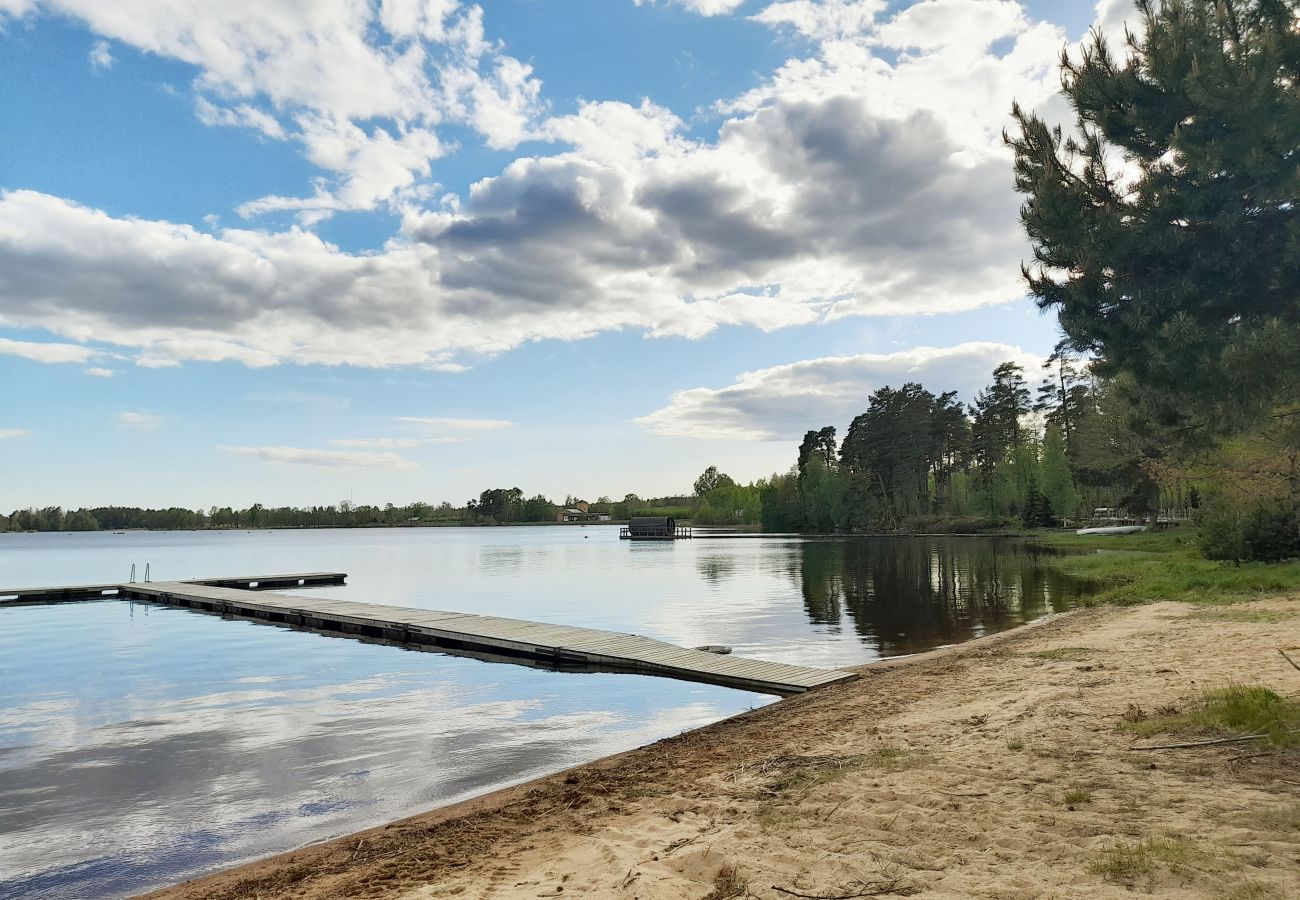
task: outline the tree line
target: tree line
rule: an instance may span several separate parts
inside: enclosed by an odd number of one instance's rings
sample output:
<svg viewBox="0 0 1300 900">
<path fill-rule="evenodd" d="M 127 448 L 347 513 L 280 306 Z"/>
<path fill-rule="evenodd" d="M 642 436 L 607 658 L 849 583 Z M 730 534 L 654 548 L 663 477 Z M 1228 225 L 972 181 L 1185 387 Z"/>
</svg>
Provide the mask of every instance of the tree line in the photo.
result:
<svg viewBox="0 0 1300 900">
<path fill-rule="evenodd" d="M 761 488 L 761 518 L 765 530 L 828 532 L 894 531 L 903 528 L 942 528 L 946 530 L 980 530 L 1008 525 L 1044 526 L 1087 515 L 1098 506 L 1124 508 L 1136 516 L 1153 515 L 1162 503 L 1184 506 L 1198 497 L 1188 490 L 1165 491 L 1135 463 L 1132 447 L 1111 437 L 1122 430 L 1106 384 L 1089 377 L 1076 362 L 1060 356 L 1050 361 L 1051 373 L 1032 393 L 1022 367 L 1009 361 L 994 368 L 990 382 L 967 407 L 952 390 L 935 393 L 916 382 L 879 388 L 867 398 L 866 410 L 853 419 L 840 443 L 834 425 L 807 431 L 789 473 L 773 475 Z"/>
<path fill-rule="evenodd" d="M 570 495 L 559 505 L 540 494 L 527 498 L 519 488 L 488 489 L 459 507 L 445 501 L 435 505 L 419 501 L 404 505 L 368 505 L 344 501 L 328 505 L 267 507 L 257 502 L 245 508 L 211 506 L 208 510 L 173 507 L 162 509 L 116 506 L 68 509 L 57 506 L 13 510 L 8 516 L 0 512 L 0 531 L 56 531 L 244 529 L 328 527 L 335 528 L 513 524 L 555 522 L 560 509 L 583 502 Z M 632 515 L 674 515 L 688 519 L 696 507 L 696 497 L 678 496 L 644 499 L 629 493 L 619 502 L 603 496 L 589 505 L 590 512 L 609 514 L 612 521 L 624 521 Z"/>
</svg>

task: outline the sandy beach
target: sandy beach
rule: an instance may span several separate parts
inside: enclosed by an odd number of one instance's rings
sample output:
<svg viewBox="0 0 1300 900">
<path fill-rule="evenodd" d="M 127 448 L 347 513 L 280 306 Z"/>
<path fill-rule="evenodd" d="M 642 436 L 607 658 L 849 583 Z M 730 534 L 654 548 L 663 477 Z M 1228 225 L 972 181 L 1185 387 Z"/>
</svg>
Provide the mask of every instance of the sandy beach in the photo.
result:
<svg viewBox="0 0 1300 900">
<path fill-rule="evenodd" d="M 289 897 L 460 898 L 608 897 L 647 900 L 698 900 L 872 897 L 1097 898 L 1142 895 L 1165 898 L 1279 898 L 1300 896 L 1300 753 L 1251 742 L 1156 750 L 1133 749 L 1190 738 L 1135 737 L 1122 723 L 1193 704 L 1204 689 L 1256 682 L 1292 698 L 1300 692 L 1300 673 L 1277 650 L 1300 650 L 1300 596 L 1225 607 L 1197 607 L 1176 603 L 1084 610 L 924 656 L 862 668 L 860 680 L 795 698 L 630 752 L 450 807 L 149 894 L 174 900 Z"/>
</svg>

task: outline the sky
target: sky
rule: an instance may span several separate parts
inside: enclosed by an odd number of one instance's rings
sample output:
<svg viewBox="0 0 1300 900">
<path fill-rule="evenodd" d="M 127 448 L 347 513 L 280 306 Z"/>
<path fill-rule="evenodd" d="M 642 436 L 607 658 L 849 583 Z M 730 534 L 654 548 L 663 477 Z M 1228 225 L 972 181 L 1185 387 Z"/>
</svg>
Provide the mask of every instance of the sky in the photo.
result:
<svg viewBox="0 0 1300 900">
<path fill-rule="evenodd" d="M 1056 62 L 1094 27 L 1115 37 L 1132 11 L 1128 0 L 496 0 L 0 0 L 0 509 L 50 505 L 227 506 L 465 500 L 492 486 L 587 498 L 680 494 L 711 463 L 744 482 L 788 468 L 805 429 L 847 425 L 876 388 L 912 380 L 971 399 L 1000 361 L 1020 361 L 1034 382 L 1059 333 L 1026 295 L 1018 266 L 1029 256 L 1003 136 L 1013 101 L 1068 126 Z"/>
</svg>

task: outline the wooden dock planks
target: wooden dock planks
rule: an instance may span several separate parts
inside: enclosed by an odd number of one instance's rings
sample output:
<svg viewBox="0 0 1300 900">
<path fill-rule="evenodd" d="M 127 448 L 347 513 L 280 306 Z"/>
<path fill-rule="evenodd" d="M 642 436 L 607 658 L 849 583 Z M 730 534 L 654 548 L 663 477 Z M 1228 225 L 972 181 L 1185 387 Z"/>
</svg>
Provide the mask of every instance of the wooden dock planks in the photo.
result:
<svg viewBox="0 0 1300 900">
<path fill-rule="evenodd" d="M 652 638 L 588 628 L 526 621 L 493 616 L 390 606 L 276 593 L 256 593 L 217 585 L 182 582 L 155 582 L 121 585 L 122 597 L 189 607 L 219 613 L 385 638 L 406 636 L 409 641 L 490 653 L 693 680 L 767 693 L 793 694 L 856 677 L 855 673 L 721 655 L 678 647 Z"/>
<path fill-rule="evenodd" d="M 0 588 L 0 605 L 42 604 L 120 598 L 123 584 L 77 585 L 8 589 Z M 179 582 L 185 584 L 227 587 L 248 590 L 269 590 L 274 588 L 328 586 L 343 585 L 346 581 L 346 572 L 314 572 L 307 573 L 243 576 L 186 580 Z"/>
<path fill-rule="evenodd" d="M 345 573 L 319 572 L 157 582 L 62 586 L 0 590 L 0 606 L 120 599 L 165 603 L 220 614 L 344 634 L 434 647 L 512 661 L 657 675 L 783 695 L 801 692 L 856 677 L 855 673 L 722 655 L 684 648 L 648 637 L 603 630 L 459 612 L 421 609 L 279 593 L 269 588 L 344 584 Z"/>
</svg>

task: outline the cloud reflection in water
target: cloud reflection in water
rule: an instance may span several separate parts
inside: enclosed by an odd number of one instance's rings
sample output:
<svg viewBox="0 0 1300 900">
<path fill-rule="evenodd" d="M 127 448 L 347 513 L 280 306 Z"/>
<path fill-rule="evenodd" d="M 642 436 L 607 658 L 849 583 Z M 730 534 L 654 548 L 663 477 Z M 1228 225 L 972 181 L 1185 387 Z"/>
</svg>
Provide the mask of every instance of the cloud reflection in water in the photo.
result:
<svg viewBox="0 0 1300 900">
<path fill-rule="evenodd" d="M 120 895 L 378 823 L 654 740 L 771 700 L 755 694 L 656 679 L 604 674 L 564 674 L 365 644 L 166 609 L 135 616 L 126 603 L 107 602 L 0 610 L 0 682 L 8 685 L 0 707 L 0 897 Z"/>
</svg>

